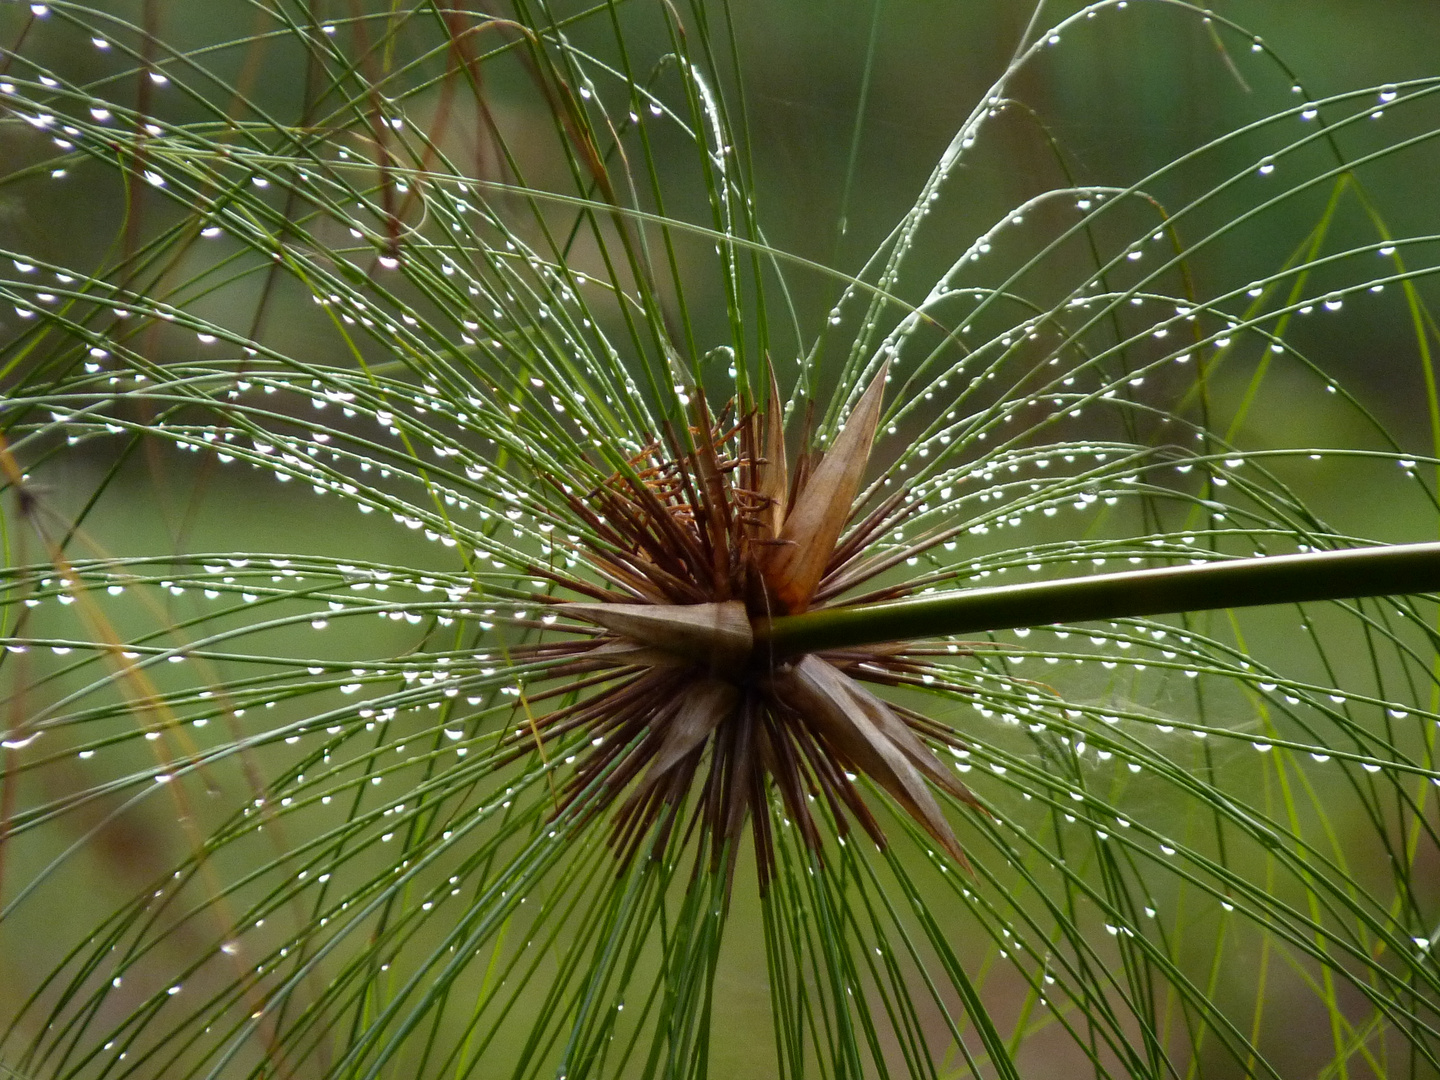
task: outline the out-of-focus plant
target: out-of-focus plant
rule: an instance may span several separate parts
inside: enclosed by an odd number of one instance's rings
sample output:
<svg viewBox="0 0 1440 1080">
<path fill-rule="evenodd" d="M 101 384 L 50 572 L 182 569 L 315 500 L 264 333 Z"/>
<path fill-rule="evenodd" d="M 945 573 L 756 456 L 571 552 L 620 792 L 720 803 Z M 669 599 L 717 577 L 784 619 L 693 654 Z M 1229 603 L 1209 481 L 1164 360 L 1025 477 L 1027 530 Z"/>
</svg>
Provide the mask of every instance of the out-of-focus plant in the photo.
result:
<svg viewBox="0 0 1440 1080">
<path fill-rule="evenodd" d="M 87 180 L 113 211 L 108 250 L 69 261 L 12 226 L 3 256 L 4 724 L 0 806 L 0 1061 L 25 1077 L 705 1076 L 714 1062 L 780 1077 L 1099 1075 L 1431 1075 L 1440 1065 L 1434 886 L 1437 689 L 1436 547 L 1379 543 L 1435 535 L 1435 459 L 1394 436 L 1305 351 L 1356 309 L 1409 330 L 1410 355 L 1366 359 L 1419 367 L 1438 443 L 1427 289 L 1437 237 L 1392 231 L 1365 178 L 1434 149 L 1438 78 L 1311 98 L 1268 45 L 1220 17 L 1183 3 L 1104 0 L 1046 26 L 1044 7 L 884 242 L 860 266 L 820 265 L 767 241 L 734 11 L 714 5 L 236 4 L 230 40 L 183 34 L 186 10 L 146 0 L 134 15 L 70 2 L 5 7 L 0 122 L 12 200 Z M 1294 94 L 1148 175 L 1076 181 L 1062 145 L 1024 198 L 991 221 L 964 217 L 967 164 L 999 130 L 1052 147 L 1043 119 L 1010 98 L 1012 85 L 1064 50 L 1083 50 L 1141 9 L 1202 27 L 1238 79 L 1281 76 Z M 1385 517 L 1364 535 L 1326 522 L 1336 484 L 1361 488 Z M 1257 278 L 1250 238 L 1279 230 L 1295 243 Z M 828 290 L 834 307 L 812 320 L 805 298 Z"/>
</svg>

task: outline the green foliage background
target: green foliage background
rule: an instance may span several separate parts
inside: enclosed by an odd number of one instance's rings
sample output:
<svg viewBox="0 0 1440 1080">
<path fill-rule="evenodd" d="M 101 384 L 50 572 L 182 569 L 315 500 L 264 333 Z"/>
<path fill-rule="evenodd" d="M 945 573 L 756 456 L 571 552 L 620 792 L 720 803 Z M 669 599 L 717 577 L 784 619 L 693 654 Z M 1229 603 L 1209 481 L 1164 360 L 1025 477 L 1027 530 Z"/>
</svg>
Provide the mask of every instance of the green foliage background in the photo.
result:
<svg viewBox="0 0 1440 1080">
<path fill-rule="evenodd" d="M 466 5 L 145 2 L 0 6 L 0 281 L 7 468 L 5 516 L 3 843 L 0 860 L 0 1063 L 25 1076 L 1062 1076 L 1429 1076 L 1440 1070 L 1434 747 L 1435 605 L 1422 597 L 987 634 L 936 663 L 936 684 L 895 693 L 973 741 L 960 766 L 994 816 L 951 809 L 976 869 L 967 875 L 889 812 L 885 853 L 834 838 L 823 862 L 789 839 L 782 885 L 762 902 L 746 855 L 732 893 L 685 858 L 616 871 L 602 833 L 548 820 L 565 756 L 497 764 L 494 737 L 517 722 L 514 688 L 544 681 L 505 659 L 538 609 L 526 560 L 563 557 L 552 533 L 586 528 L 534 479 L 543 469 L 591 486 L 642 446 L 694 382 L 721 402 L 778 368 L 797 446 L 807 404 L 823 440 L 907 317 L 968 250 L 962 295 L 932 304 L 903 339 L 876 483 L 919 483 L 930 524 L 968 530 L 891 574 L 957 587 L 1252 554 L 1437 538 L 1434 290 L 1440 15 L 1431 3 L 1102 3 L 1092 7 L 995 3 L 518 4 L 488 14 Z M 964 151 L 927 202 L 935 163 Z M 579 150 L 590 138 L 614 195 Z M 1005 75 L 993 117 L 973 112 Z"/>
</svg>

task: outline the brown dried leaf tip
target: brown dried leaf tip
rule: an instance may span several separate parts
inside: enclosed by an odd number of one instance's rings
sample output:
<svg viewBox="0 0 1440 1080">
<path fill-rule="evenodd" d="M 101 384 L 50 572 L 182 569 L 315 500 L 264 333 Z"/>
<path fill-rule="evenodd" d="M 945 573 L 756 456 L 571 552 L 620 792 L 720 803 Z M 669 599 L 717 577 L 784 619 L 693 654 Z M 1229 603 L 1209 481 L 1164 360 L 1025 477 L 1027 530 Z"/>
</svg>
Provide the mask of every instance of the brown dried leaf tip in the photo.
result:
<svg viewBox="0 0 1440 1080">
<path fill-rule="evenodd" d="M 580 639 L 530 645 L 528 655 L 558 661 L 548 674 L 564 681 L 529 698 L 570 699 L 512 736 L 518 748 L 584 731 L 590 742 L 561 791 L 561 810 L 576 807 L 585 819 L 615 805 L 613 843 L 624 860 L 635 854 L 658 824 L 652 851 L 662 852 L 682 818 L 710 849 L 713 866 L 729 851 L 731 866 L 746 819 L 750 817 L 762 889 L 774 868 L 770 784 L 808 846 L 819 852 L 822 838 L 810 806 L 822 799 L 842 835 L 851 816 L 881 846 L 885 836 L 853 781 L 861 772 L 883 789 L 960 864 L 965 858 L 929 784 L 973 804 L 973 796 L 927 747 L 925 738 L 959 748 L 953 731 L 873 694 L 863 683 L 895 686 L 936 681 L 924 658 L 938 650 L 890 646 L 810 654 L 773 663 L 753 646 L 752 623 L 824 604 L 903 560 L 911 552 L 875 554 L 869 546 L 914 511 L 902 492 L 851 523 L 882 410 L 884 369 L 860 398 L 828 453 L 811 452 L 787 469 L 779 395 L 772 375 L 768 405 L 732 423 L 714 419 L 701 393 L 692 396 L 695 419 L 688 443 L 672 431 L 589 495 L 563 494 L 592 533 L 579 548 L 604 588 L 541 568 L 535 569 L 595 602 L 558 604 L 559 613 L 588 625 L 569 628 Z"/>
</svg>

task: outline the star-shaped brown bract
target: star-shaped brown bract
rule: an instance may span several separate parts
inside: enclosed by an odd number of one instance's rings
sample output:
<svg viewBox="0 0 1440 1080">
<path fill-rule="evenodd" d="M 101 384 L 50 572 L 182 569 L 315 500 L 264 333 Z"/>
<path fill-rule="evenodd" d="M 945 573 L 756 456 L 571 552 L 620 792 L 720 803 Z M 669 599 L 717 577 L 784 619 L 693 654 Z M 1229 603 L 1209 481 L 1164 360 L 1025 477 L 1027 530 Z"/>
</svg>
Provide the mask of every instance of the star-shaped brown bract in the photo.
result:
<svg viewBox="0 0 1440 1080">
<path fill-rule="evenodd" d="M 581 495 L 555 484 L 592 534 L 579 550 L 604 586 L 533 568 L 590 599 L 556 605 L 579 639 L 530 646 L 527 654 L 556 660 L 547 677 L 563 680 L 528 702 L 574 694 L 576 700 L 540 717 L 513 737 L 518 747 L 584 730 L 592 742 L 561 790 L 561 809 L 580 804 L 587 819 L 616 804 L 612 842 L 627 861 L 659 821 L 653 851 L 665 850 L 687 797 L 699 786 L 687 829 L 698 829 L 716 865 L 727 851 L 732 864 L 746 819 L 751 819 L 762 890 L 773 874 L 774 854 L 767 785 L 772 782 L 806 843 L 819 852 L 822 840 L 809 804 L 823 797 L 842 831 L 851 817 L 881 846 L 886 838 L 852 779 L 861 772 L 880 786 L 959 863 L 965 858 L 929 784 L 974 804 L 974 797 L 934 755 L 921 737 L 959 747 L 949 729 L 875 695 L 862 682 L 893 686 L 922 680 L 926 650 L 892 645 L 771 660 L 756 644 L 751 622 L 804 611 L 887 570 L 896 560 L 870 552 L 869 545 L 914 510 L 903 494 L 892 496 L 849 528 L 879 422 L 885 377 L 883 369 L 857 403 L 830 450 L 805 454 L 790 470 L 773 374 L 768 405 L 730 424 L 713 418 L 701 393 L 692 394 L 696 421 L 685 443 L 673 429 L 594 491 Z"/>
</svg>

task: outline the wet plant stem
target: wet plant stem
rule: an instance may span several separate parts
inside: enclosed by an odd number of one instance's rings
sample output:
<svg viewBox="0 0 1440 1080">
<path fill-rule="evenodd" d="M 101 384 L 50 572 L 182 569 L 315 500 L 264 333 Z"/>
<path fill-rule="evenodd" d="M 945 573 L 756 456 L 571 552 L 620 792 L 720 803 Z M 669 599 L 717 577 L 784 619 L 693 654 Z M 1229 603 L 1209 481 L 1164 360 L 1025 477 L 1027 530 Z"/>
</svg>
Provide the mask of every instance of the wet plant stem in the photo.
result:
<svg viewBox="0 0 1440 1080">
<path fill-rule="evenodd" d="M 833 607 L 755 622 L 755 648 L 777 659 L 811 651 L 1015 628 L 1194 611 L 1440 591 L 1440 542 L 1317 552 L 1126 572 L 960 591 L 852 607 Z"/>
</svg>

